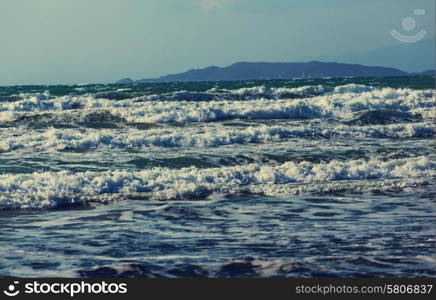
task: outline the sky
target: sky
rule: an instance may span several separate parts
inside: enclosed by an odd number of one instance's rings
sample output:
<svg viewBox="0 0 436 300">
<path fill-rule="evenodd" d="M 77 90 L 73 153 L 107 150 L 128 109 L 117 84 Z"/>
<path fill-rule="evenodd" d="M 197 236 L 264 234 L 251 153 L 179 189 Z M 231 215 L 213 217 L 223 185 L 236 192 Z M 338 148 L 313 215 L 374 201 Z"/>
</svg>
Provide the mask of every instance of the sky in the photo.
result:
<svg viewBox="0 0 436 300">
<path fill-rule="evenodd" d="M 113 82 L 125 77 L 136 79 L 149 78 L 215 65 L 226 66 L 239 61 L 291 62 L 316 60 L 381 65 L 400 68 L 406 71 L 421 71 L 434 67 L 435 35 L 435 0 L 200 0 L 0 0 L 0 85 L 99 83 Z M 425 38 L 412 44 L 401 42 L 390 34 L 393 29 L 404 35 L 412 36 L 425 29 Z M 405 22 L 410 25 L 411 18 L 415 26 L 404 27 Z M 415 14 L 416 9 L 422 10 L 420 14 Z"/>
</svg>

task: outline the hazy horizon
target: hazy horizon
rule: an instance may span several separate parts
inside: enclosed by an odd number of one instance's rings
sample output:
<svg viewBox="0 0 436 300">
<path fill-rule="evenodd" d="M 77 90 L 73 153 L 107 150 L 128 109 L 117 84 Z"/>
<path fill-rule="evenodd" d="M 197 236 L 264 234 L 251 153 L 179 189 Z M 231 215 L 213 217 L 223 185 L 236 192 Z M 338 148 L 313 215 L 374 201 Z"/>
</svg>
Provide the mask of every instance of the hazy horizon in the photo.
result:
<svg viewBox="0 0 436 300">
<path fill-rule="evenodd" d="M 266 0 L 188 0 L 183 2 L 168 0 L 131 0 L 127 2 L 119 0 L 69 1 L 42 0 L 37 2 L 26 0 L 4 0 L 0 5 L 0 25 L 2 29 L 3 44 L 0 50 L 3 64 L 0 73 L 0 85 L 55 84 L 110 83 L 126 77 L 137 79 L 157 77 L 215 65 L 222 67 L 241 61 L 254 62 L 302 62 L 314 60 L 373 65 L 396 68 L 409 72 L 419 72 L 434 68 L 435 34 L 435 4 L 433 0 L 422 0 L 411 3 L 405 0 L 366 1 L 362 3 L 356 1 L 334 0 L 328 2 L 317 0 L 304 1 Z M 425 38 L 412 44 L 407 44 L 394 39 L 389 32 L 394 29 L 412 35 L 422 30 L 426 31 Z M 416 22 L 416 26 L 408 32 L 402 31 L 402 19 L 412 17 Z M 413 15 L 416 9 L 425 10 L 425 15 Z"/>
</svg>

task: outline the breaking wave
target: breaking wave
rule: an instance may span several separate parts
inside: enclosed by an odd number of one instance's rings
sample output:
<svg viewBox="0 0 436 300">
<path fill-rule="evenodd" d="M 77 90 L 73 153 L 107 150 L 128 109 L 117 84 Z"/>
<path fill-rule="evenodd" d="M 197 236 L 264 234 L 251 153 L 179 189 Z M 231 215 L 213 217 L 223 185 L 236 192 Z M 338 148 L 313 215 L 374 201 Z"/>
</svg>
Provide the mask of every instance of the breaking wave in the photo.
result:
<svg viewBox="0 0 436 300">
<path fill-rule="evenodd" d="M 13 102 L 0 102 L 0 121 L 7 122 L 18 122 L 30 118 L 39 118 L 35 115 L 45 112 L 70 113 L 74 110 L 82 111 L 86 115 L 90 114 L 89 110 L 97 110 L 102 109 L 115 118 L 120 118 L 128 122 L 157 123 L 177 122 L 181 123 L 194 122 L 209 122 L 230 119 L 306 119 L 328 117 L 344 117 L 356 112 L 371 110 L 393 110 L 415 114 L 419 114 L 426 119 L 434 117 L 436 103 L 434 99 L 436 93 L 432 90 L 418 90 L 385 88 L 379 89 L 353 84 L 337 87 L 333 91 L 308 98 L 301 98 L 289 97 L 289 91 L 285 88 L 276 88 L 273 93 L 275 97 L 261 97 L 258 92 L 265 87 L 258 87 L 233 91 L 231 95 L 240 95 L 234 99 L 229 99 L 218 93 L 207 92 L 203 94 L 196 92 L 178 92 L 167 95 L 154 95 L 117 101 L 113 100 L 96 98 L 92 95 L 78 96 L 66 96 L 50 99 L 43 97 L 33 96 Z M 319 89 L 314 87 L 296 88 L 298 89 L 308 90 Z M 247 94 L 254 97 L 246 97 Z M 204 95 L 216 95 L 211 97 Z"/>
<path fill-rule="evenodd" d="M 217 124 L 187 128 L 170 127 L 141 130 L 131 128 L 125 129 L 61 129 L 51 128 L 39 133 L 24 128 L 12 129 L 0 141 L 0 151 L 11 151 L 19 149 L 48 150 L 87 150 L 99 148 L 138 149 L 149 147 L 206 147 L 239 144 L 278 142 L 288 139 L 295 138 L 362 138 L 366 137 L 377 138 L 429 138 L 435 135 L 435 128 L 432 122 L 421 122 L 419 123 L 360 126 L 334 125 L 329 124 L 313 125 L 261 125 L 242 128 L 233 127 Z"/>
<path fill-rule="evenodd" d="M 75 173 L 67 171 L 26 174 L 0 174 L 0 209 L 35 208 L 55 208 L 86 204 L 90 202 L 103 202 L 127 199 L 152 199 L 167 200 L 190 199 L 203 199 L 214 193 L 222 193 L 293 194 L 303 192 L 313 192 L 339 189 L 352 191 L 359 187 L 368 190 L 379 188 L 405 187 L 420 184 L 430 184 L 436 175 L 434 168 L 436 164 L 428 157 L 421 156 L 385 161 L 379 159 L 338 161 L 334 160 L 327 163 L 313 163 L 305 161 L 300 163 L 288 162 L 275 166 L 260 164 L 204 169 L 193 167 L 178 169 L 156 168 L 139 171 L 117 170 L 101 172 L 83 172 Z"/>
</svg>

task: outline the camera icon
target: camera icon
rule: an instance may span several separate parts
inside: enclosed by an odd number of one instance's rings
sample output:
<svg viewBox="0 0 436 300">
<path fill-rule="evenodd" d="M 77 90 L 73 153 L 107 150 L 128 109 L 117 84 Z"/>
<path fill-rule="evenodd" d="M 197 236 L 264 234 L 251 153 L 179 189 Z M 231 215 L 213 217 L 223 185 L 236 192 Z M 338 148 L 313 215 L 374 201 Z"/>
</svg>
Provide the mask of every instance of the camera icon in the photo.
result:
<svg viewBox="0 0 436 300">
<path fill-rule="evenodd" d="M 427 33 L 425 30 L 422 30 L 417 33 L 413 35 L 406 35 L 402 34 L 396 30 L 393 30 L 390 32 L 393 37 L 398 40 L 405 43 L 413 43 L 417 42 L 423 38 L 424 38 Z M 410 17 L 407 17 L 402 20 L 401 25 L 404 31 L 409 32 L 413 31 L 416 27 L 416 22 L 414 18 Z M 425 10 L 419 9 L 415 9 L 414 14 L 417 15 L 423 15 L 425 14 Z"/>
<path fill-rule="evenodd" d="M 8 288 L 3 291 L 3 292 L 6 296 L 13 297 L 17 296 L 20 292 L 16 287 L 19 283 L 18 281 L 14 281 L 14 283 L 9 285 Z"/>
</svg>

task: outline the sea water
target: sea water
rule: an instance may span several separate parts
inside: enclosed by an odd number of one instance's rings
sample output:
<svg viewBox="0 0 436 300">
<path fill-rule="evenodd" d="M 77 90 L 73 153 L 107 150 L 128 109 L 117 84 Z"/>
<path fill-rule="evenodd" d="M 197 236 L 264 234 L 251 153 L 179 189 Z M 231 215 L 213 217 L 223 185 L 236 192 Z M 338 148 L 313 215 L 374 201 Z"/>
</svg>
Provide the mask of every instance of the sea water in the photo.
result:
<svg viewBox="0 0 436 300">
<path fill-rule="evenodd" d="M 435 177 L 434 135 L 435 98 L 434 79 L 430 77 L 406 77 L 402 78 L 323 79 L 116 85 L 22 86 L 0 87 L 0 276 L 139 277 L 315 277 L 321 276 L 358 277 L 435 277 Z"/>
</svg>

